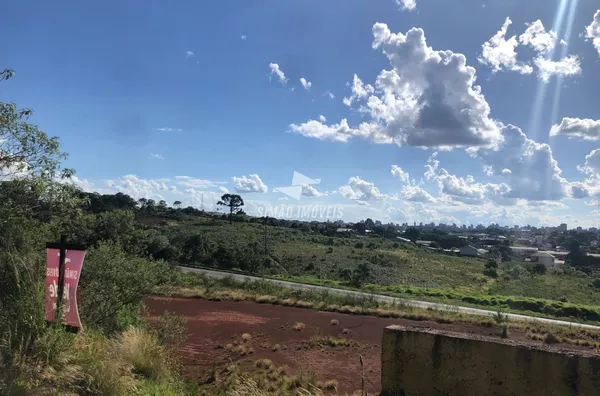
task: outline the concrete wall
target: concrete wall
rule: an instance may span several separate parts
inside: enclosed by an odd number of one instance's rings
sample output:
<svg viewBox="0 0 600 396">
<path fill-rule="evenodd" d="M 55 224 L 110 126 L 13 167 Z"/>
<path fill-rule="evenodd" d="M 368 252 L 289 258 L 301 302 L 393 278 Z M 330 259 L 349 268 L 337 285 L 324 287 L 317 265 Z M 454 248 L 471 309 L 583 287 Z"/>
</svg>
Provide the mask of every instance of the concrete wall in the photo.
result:
<svg viewBox="0 0 600 396">
<path fill-rule="evenodd" d="M 600 356 L 585 352 L 575 355 L 547 346 L 533 347 L 497 337 L 487 337 L 400 326 L 390 326 L 384 330 L 382 349 L 382 396 L 514 396 L 600 396 Z"/>
</svg>

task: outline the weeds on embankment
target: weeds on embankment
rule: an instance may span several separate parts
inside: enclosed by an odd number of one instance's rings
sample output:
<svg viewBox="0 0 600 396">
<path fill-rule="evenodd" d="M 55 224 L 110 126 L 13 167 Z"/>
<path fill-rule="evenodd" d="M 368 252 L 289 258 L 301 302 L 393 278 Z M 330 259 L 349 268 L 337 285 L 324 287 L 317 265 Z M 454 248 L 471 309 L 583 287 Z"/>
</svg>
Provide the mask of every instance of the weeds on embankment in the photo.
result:
<svg viewBox="0 0 600 396">
<path fill-rule="evenodd" d="M 529 321 L 504 321 L 499 324 L 494 316 L 467 315 L 453 310 L 420 309 L 398 302 L 394 304 L 379 301 L 373 297 L 358 296 L 324 291 L 287 289 L 267 281 L 238 281 L 231 277 L 216 279 L 200 274 L 181 274 L 179 279 L 157 290 L 157 294 L 174 297 L 193 298 L 201 298 L 212 300 L 248 301 L 350 314 L 375 316 L 386 318 L 399 318 L 417 321 L 434 321 L 440 323 L 455 323 L 476 325 L 491 328 L 499 326 L 508 337 L 508 329 L 529 332 L 533 329 L 539 333 L 552 332 L 559 335 L 562 339 L 587 340 L 593 348 L 600 339 L 600 330 L 546 324 L 535 320 Z M 495 315 L 504 318 L 505 313 Z M 584 341 L 580 341 L 582 346 Z"/>
</svg>

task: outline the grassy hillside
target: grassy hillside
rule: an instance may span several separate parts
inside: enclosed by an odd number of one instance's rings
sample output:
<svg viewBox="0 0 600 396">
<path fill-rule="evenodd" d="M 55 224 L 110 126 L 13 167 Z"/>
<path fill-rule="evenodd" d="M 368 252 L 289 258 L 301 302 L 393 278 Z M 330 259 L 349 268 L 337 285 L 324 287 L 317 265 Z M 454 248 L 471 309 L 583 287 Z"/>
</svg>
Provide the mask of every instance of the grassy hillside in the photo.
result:
<svg viewBox="0 0 600 396">
<path fill-rule="evenodd" d="M 480 259 L 457 257 L 424 250 L 413 245 L 375 237 L 327 237 L 288 228 L 266 226 L 267 250 L 273 264 L 258 268 L 259 273 L 314 283 L 324 282 L 343 285 L 341 274 L 344 269 L 355 270 L 361 263 L 368 263 L 371 273 L 366 282 L 381 286 L 411 286 L 409 294 L 424 295 L 431 294 L 443 298 L 443 293 L 423 293 L 423 289 L 432 289 L 438 291 L 450 291 L 459 295 L 528 297 L 589 305 L 600 305 L 600 291 L 592 286 L 593 279 L 581 272 L 573 270 L 551 270 L 541 275 L 530 270 L 529 264 L 521 262 L 510 262 L 501 264 L 498 278 L 494 279 L 483 275 L 485 261 Z M 158 231 L 176 239 L 191 233 L 199 233 L 206 243 L 213 246 L 222 246 L 230 250 L 242 250 L 253 243 L 263 255 L 265 238 L 265 226 L 259 224 L 233 223 L 215 219 L 194 217 L 177 221 L 170 220 L 155 226 Z M 383 292 L 389 288 L 378 288 Z"/>
</svg>

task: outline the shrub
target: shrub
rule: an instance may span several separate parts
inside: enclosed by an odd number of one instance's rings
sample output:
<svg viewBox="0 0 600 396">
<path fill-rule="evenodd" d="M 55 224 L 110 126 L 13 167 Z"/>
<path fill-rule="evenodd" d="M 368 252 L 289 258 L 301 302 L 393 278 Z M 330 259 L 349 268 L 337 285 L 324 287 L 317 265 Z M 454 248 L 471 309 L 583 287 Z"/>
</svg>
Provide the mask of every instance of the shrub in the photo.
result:
<svg viewBox="0 0 600 396">
<path fill-rule="evenodd" d="M 118 312 L 138 305 L 142 298 L 150 294 L 156 286 L 166 281 L 170 270 L 164 262 L 151 260 L 127 254 L 116 245 L 111 243 L 102 243 L 98 248 L 90 250 L 86 258 L 85 269 L 81 274 L 80 287 L 79 309 L 83 323 L 88 326 L 99 328 L 108 333 L 120 330 L 118 319 Z"/>
<path fill-rule="evenodd" d="M 537 274 L 542 275 L 546 274 L 547 270 L 547 268 L 545 264 L 541 263 L 535 263 L 532 268 L 532 272 Z"/>
<path fill-rule="evenodd" d="M 561 342 L 559 338 L 557 336 L 552 333 L 547 333 L 544 337 L 543 341 L 547 344 L 554 344 L 559 343 Z"/>
<path fill-rule="evenodd" d="M 158 339 L 153 333 L 134 328 L 130 328 L 119 336 L 115 341 L 115 348 L 117 352 L 122 358 L 130 363 L 134 372 L 150 379 L 158 379 L 163 380 L 168 379 L 171 375 L 171 365 L 164 347 L 160 345 Z"/>
<path fill-rule="evenodd" d="M 600 289 L 600 278 L 598 278 L 593 280 L 592 284 L 595 288 Z"/>
<path fill-rule="evenodd" d="M 300 322 L 296 322 L 294 326 L 293 325 L 293 330 L 296 331 L 300 331 L 304 329 L 305 328 L 305 324 Z"/>
<path fill-rule="evenodd" d="M 365 245 L 361 242 L 356 242 L 354 246 L 354 247 L 358 249 L 362 249 L 364 246 Z"/>
<path fill-rule="evenodd" d="M 498 276 L 497 270 L 494 268 L 485 268 L 483 272 L 483 274 L 491 278 L 497 278 Z"/>
<path fill-rule="evenodd" d="M 156 327 L 156 331 L 159 342 L 163 344 L 183 345 L 187 339 L 187 321 L 183 316 L 174 314 L 166 311 L 163 314 L 157 317 Z"/>
</svg>

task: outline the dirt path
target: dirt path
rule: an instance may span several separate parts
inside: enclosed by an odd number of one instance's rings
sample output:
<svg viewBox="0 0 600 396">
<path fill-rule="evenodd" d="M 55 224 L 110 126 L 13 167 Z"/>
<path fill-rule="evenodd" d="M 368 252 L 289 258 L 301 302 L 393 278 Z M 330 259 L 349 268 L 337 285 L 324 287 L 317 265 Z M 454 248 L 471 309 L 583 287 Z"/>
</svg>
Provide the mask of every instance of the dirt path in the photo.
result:
<svg viewBox="0 0 600 396">
<path fill-rule="evenodd" d="M 146 300 L 152 318 L 166 311 L 182 315 L 187 319 L 189 336 L 187 343 L 181 352 L 187 378 L 204 379 L 215 361 L 218 366 L 236 362 L 249 365 L 257 359 L 268 358 L 278 365 L 287 365 L 292 373 L 301 373 L 308 376 L 314 375 L 318 381 L 337 380 L 339 393 L 358 391 L 361 386 L 359 356 L 363 357 L 366 385 L 368 392 L 378 392 L 380 388 L 380 360 L 382 331 L 384 327 L 394 324 L 434 328 L 467 333 L 496 334 L 497 329 L 456 324 L 441 324 L 434 322 L 418 322 L 401 319 L 391 319 L 326 312 L 320 312 L 308 309 L 247 302 L 221 302 L 196 299 L 185 299 L 156 297 Z M 356 341 L 356 345 L 351 347 L 319 347 L 310 342 L 312 337 L 332 336 Z M 227 344 L 231 346 L 243 345 L 251 353 L 243 356 L 226 348 Z M 512 332 L 510 338 L 518 341 L 531 342 L 523 332 Z M 297 322 L 304 322 L 305 328 L 299 332 L 292 329 Z M 251 334 L 252 339 L 243 343 L 241 336 L 245 333 Z M 330 324 L 333 319 L 339 321 L 338 325 Z M 349 329 L 345 335 L 343 329 Z"/>
</svg>

